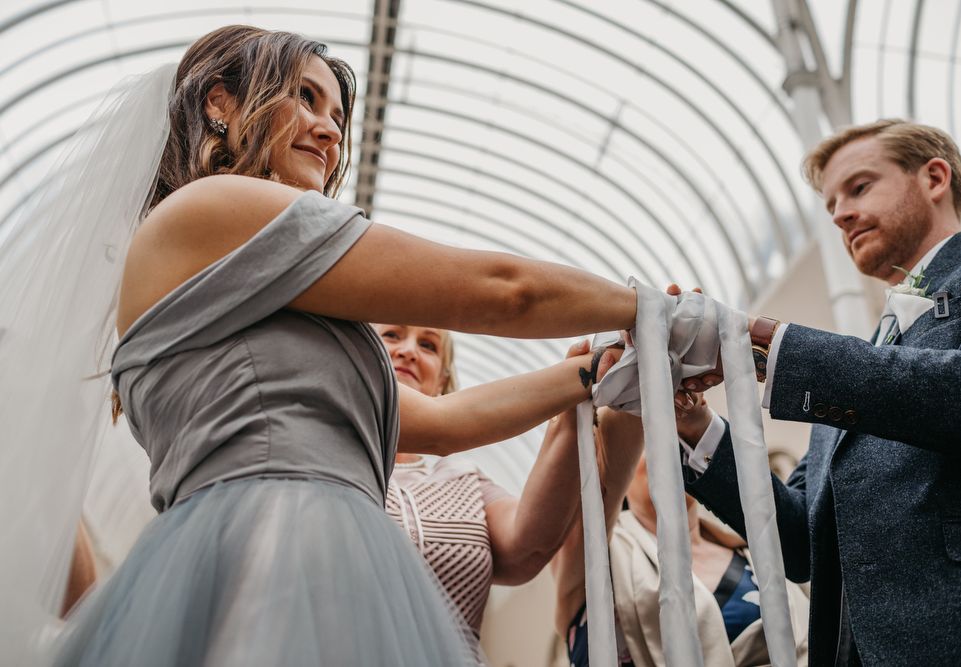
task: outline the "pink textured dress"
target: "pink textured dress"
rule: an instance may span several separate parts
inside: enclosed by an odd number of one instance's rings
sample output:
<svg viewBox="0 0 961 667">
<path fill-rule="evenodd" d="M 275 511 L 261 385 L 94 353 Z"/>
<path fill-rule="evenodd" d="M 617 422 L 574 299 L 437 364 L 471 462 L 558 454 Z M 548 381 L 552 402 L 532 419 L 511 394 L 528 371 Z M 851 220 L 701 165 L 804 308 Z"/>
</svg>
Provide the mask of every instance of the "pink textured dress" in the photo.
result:
<svg viewBox="0 0 961 667">
<path fill-rule="evenodd" d="M 491 502 L 510 496 L 508 492 L 494 483 L 469 463 L 442 459 L 432 465 L 423 460 L 413 464 L 396 464 L 388 488 L 386 499 L 386 512 L 404 529 L 426 560 L 470 627 L 479 635 L 484 608 L 492 585 L 493 567 L 491 544 L 485 509 Z"/>
</svg>

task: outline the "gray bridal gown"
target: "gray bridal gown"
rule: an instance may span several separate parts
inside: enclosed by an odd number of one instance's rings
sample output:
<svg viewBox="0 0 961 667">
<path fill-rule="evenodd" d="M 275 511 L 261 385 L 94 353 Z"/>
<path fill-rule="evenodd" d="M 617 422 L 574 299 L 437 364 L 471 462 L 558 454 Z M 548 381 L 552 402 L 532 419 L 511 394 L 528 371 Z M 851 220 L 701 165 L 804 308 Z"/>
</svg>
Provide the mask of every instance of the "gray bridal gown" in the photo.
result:
<svg viewBox="0 0 961 667">
<path fill-rule="evenodd" d="M 203 270 L 157 303 L 128 330 L 114 353 L 112 373 L 132 431 L 151 459 L 151 500 L 159 512 L 116 573 L 71 614 L 57 647 L 56 664 L 97 666 L 438 665 L 472 664 L 476 660 L 471 637 L 413 546 L 382 510 L 395 451 L 398 426 L 395 377 L 381 341 L 367 324 L 314 316 L 284 308 L 286 304 L 331 268 L 370 226 L 359 210 L 307 191 L 242 247 Z"/>
</svg>

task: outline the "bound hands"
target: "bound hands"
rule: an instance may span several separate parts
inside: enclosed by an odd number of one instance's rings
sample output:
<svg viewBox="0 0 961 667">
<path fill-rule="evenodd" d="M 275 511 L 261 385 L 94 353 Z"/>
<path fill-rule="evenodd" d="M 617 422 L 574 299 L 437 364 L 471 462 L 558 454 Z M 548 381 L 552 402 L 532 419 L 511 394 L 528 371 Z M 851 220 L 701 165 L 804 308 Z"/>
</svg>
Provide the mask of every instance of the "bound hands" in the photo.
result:
<svg viewBox="0 0 961 667">
<path fill-rule="evenodd" d="M 703 299 L 700 288 L 684 294 L 677 284 L 671 284 L 665 292 L 675 299 L 672 306 L 668 303 L 669 333 L 668 353 L 674 385 L 679 389 L 677 400 L 684 401 L 688 392 L 701 393 L 723 381 L 724 376 L 720 353 L 720 335 L 717 329 L 717 310 L 713 301 Z M 629 335 L 621 334 L 629 347 L 622 359 L 611 368 L 606 380 L 594 388 L 595 403 L 600 406 L 606 406 L 640 416 L 640 389 L 637 384 L 637 347 L 633 346 Z M 612 340 L 606 333 L 602 341 L 594 340 L 599 349 Z"/>
<path fill-rule="evenodd" d="M 687 378 L 682 381 L 682 389 L 677 392 L 674 399 L 677 431 L 680 438 L 692 446 L 698 443 L 712 421 L 713 415 L 702 393 L 709 387 L 719 385 L 723 380 L 723 371 L 720 354 L 718 354 L 717 361 L 715 368 L 693 377 Z M 683 290 L 676 284 L 672 283 L 667 289 L 667 293 L 673 296 L 680 296 Z M 702 293 L 701 288 L 695 288 L 693 292 Z"/>
<path fill-rule="evenodd" d="M 687 390 L 701 393 L 714 386 L 720 384 L 723 380 L 723 368 L 720 355 L 718 352 L 716 367 L 700 374 L 682 379 L 682 387 Z M 680 296 L 682 292 L 681 288 L 676 284 L 673 283 L 667 287 L 667 293 L 672 296 Z M 692 290 L 696 293 L 703 293 L 699 287 Z M 684 392 L 679 392 L 677 396 L 681 396 Z"/>
</svg>

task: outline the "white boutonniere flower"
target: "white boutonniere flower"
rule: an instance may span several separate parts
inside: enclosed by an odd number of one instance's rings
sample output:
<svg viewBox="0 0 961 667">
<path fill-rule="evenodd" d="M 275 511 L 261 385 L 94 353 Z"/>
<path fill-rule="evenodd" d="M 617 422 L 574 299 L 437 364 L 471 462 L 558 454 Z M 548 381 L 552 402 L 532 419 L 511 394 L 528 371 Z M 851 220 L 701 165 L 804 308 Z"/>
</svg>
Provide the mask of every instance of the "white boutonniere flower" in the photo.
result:
<svg viewBox="0 0 961 667">
<path fill-rule="evenodd" d="M 913 295 L 930 299 L 926 294 L 930 286 L 930 280 L 925 283 L 925 267 L 922 267 L 918 274 L 913 274 L 901 267 L 896 265 L 892 267 L 905 274 L 905 279 L 899 284 L 889 288 L 893 293 Z"/>
<path fill-rule="evenodd" d="M 899 331 L 903 333 L 908 330 L 918 318 L 934 306 L 934 300 L 926 294 L 930 286 L 930 280 L 925 282 L 924 268 L 916 275 L 900 267 L 893 267 L 903 272 L 906 277 L 903 282 L 886 289 L 888 307 L 893 312 L 897 319 Z M 891 339 L 884 342 L 890 343 Z"/>
<path fill-rule="evenodd" d="M 911 285 L 902 283 L 888 288 L 888 291 L 895 294 L 901 294 L 921 297 L 926 299 L 930 299 L 926 294 L 926 288 L 915 287 Z"/>
</svg>

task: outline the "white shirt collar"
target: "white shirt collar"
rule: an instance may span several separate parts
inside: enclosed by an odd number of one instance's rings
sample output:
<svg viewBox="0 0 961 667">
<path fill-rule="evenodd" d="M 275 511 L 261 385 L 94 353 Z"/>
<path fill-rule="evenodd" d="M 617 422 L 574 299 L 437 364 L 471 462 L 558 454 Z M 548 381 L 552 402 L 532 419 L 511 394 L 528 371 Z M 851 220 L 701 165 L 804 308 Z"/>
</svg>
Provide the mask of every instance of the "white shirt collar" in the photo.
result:
<svg viewBox="0 0 961 667">
<path fill-rule="evenodd" d="M 924 268 L 928 266 L 941 249 L 952 237 L 949 236 L 938 243 L 929 250 L 913 267 L 910 272 L 913 275 L 918 275 L 922 268 Z M 908 281 L 909 277 L 905 276 L 904 280 L 901 281 L 902 283 Z"/>
</svg>

